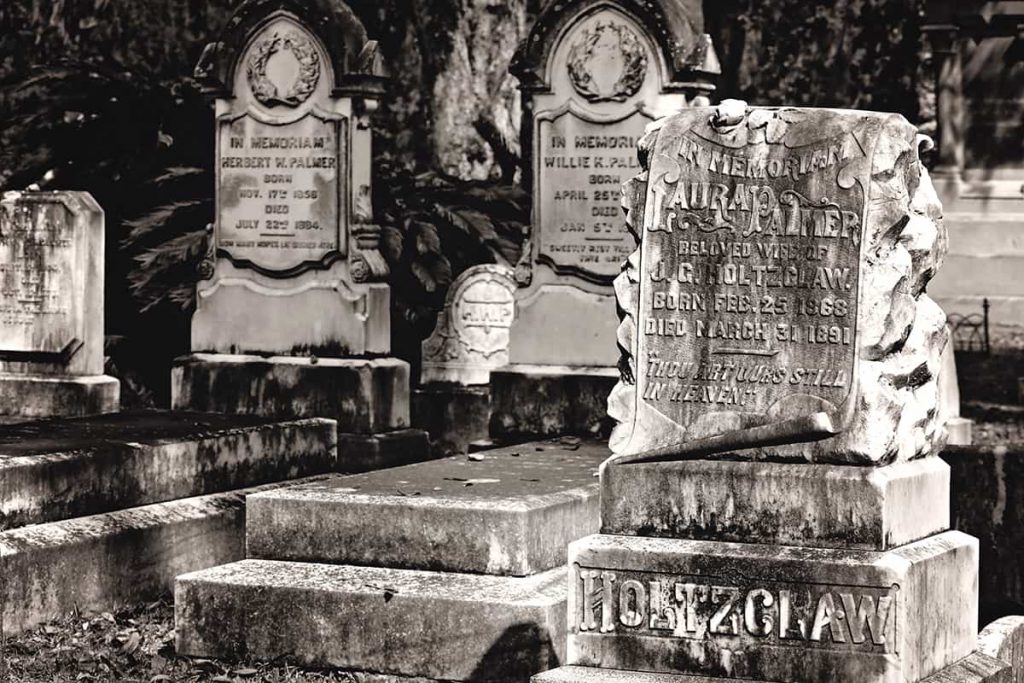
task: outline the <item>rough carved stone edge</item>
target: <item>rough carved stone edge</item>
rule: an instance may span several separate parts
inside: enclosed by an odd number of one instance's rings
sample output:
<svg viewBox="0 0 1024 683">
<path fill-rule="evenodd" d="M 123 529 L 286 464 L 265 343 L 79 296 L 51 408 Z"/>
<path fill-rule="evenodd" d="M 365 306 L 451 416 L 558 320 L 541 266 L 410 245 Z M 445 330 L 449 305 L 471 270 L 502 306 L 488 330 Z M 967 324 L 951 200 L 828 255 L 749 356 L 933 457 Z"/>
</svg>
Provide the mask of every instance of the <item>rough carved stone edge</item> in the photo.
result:
<svg viewBox="0 0 1024 683">
<path fill-rule="evenodd" d="M 635 319 L 636 303 L 639 297 L 640 259 L 642 248 L 641 236 L 649 175 L 650 155 L 655 146 L 659 132 L 667 119 L 662 119 L 648 125 L 638 145 L 638 159 L 642 169 L 640 173 L 623 184 L 621 204 L 625 215 L 625 224 L 636 243 L 636 248 L 624 262 L 622 271 L 613 282 L 618 315 L 620 320 L 616 335 L 620 356 L 618 364 L 620 378 L 609 394 L 607 411 L 609 416 L 616 422 L 610 438 L 610 446 L 613 451 L 631 436 L 635 414 L 636 390 L 636 368 L 633 353 L 637 328 Z"/>
<path fill-rule="evenodd" d="M 889 394 L 874 398 L 874 405 L 858 407 L 857 417 L 869 421 L 886 407 L 883 400 L 899 407 L 892 430 L 882 424 L 856 424 L 838 436 L 809 444 L 755 449 L 772 460 L 798 460 L 878 466 L 937 454 L 945 444 L 946 432 L 926 403 L 911 406 L 898 383 L 911 384 L 921 370 L 910 339 L 938 351 L 925 361 L 928 376 L 923 383 L 934 385 L 937 372 L 932 370 L 948 338 L 945 324 L 933 330 L 932 319 L 943 314 L 925 288 L 943 261 L 948 245 L 941 207 L 919 155 L 919 148 L 931 142 L 919 136 L 893 145 L 884 156 L 892 161 L 880 170 L 878 158 L 872 160 L 872 183 L 882 187 L 894 178 L 907 180 L 906 213 L 902 202 L 886 202 L 886 209 L 877 209 L 865 229 L 865 239 L 875 240 L 865 247 L 861 277 L 864 283 L 883 276 L 895 257 L 901 277 L 891 291 L 887 306 L 882 309 L 887 319 L 882 336 L 873 347 L 859 341 L 858 374 L 865 374 L 865 364 L 881 387 L 884 380 L 891 383 Z M 608 397 L 608 414 L 616 421 L 609 444 L 613 452 L 621 452 L 632 435 L 636 413 L 636 367 L 633 352 L 637 331 L 635 316 L 639 294 L 639 260 L 649 162 L 663 120 L 651 125 L 637 148 L 643 172 L 623 185 L 622 205 L 627 217 L 626 222 L 638 245 L 614 283 L 620 324 L 617 330 L 620 379 Z M 881 127 L 909 125 L 902 116 L 891 115 Z M 872 438 L 866 445 L 857 435 L 885 432 L 881 441 Z M 729 112 L 728 104 L 747 104 L 729 100 L 719 107 L 718 115 Z M 862 401 L 865 389 L 859 388 L 852 400 Z M 889 214 L 892 220 L 874 228 L 870 222 L 884 221 Z M 906 326 L 894 324 L 893 317 L 905 319 Z M 869 188 L 866 201 L 878 201 Z"/>
</svg>

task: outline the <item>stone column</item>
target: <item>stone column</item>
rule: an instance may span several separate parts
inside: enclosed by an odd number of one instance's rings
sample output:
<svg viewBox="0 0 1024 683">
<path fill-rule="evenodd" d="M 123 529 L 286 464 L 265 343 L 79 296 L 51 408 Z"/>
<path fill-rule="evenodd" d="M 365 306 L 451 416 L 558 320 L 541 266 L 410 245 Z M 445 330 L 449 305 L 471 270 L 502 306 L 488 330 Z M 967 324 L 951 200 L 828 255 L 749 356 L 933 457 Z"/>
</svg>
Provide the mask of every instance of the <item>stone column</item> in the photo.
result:
<svg viewBox="0 0 1024 683">
<path fill-rule="evenodd" d="M 934 171 L 935 176 L 959 180 L 964 167 L 964 107 L 960 28 L 951 24 L 928 25 L 924 29 L 932 48 L 936 82 L 936 103 L 938 131 L 937 140 L 939 162 Z"/>
</svg>

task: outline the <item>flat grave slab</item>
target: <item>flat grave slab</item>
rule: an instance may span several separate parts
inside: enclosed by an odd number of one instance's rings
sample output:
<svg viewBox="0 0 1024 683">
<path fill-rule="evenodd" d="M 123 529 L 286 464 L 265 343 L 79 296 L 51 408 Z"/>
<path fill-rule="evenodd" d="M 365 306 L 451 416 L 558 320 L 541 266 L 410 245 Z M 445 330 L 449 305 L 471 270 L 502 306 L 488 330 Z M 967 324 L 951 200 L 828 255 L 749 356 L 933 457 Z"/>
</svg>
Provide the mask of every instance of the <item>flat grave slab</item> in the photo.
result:
<svg viewBox="0 0 1024 683">
<path fill-rule="evenodd" d="M 257 494 L 248 500 L 247 536 L 250 556 L 255 558 L 523 576 L 565 564 L 567 543 L 597 531 L 599 523 L 597 467 L 611 454 L 605 444 L 565 438 L 492 450 L 469 457 L 459 456 L 363 474 L 336 477 L 308 485 Z"/>
<path fill-rule="evenodd" d="M 175 595 L 177 653 L 192 656 L 237 658 L 242 655 L 268 660 L 286 655 L 305 665 L 445 680 L 487 680 L 500 671 L 502 681 L 527 681 L 533 672 L 558 665 L 564 658 L 564 632 L 566 615 L 565 570 L 561 568 L 524 578 L 257 560 L 246 560 L 178 577 Z"/>
<path fill-rule="evenodd" d="M 0 530 L 82 516 L 306 476 L 333 470 L 337 457 L 336 423 L 325 419 L 276 420 L 262 417 L 159 411 L 144 411 L 70 419 L 56 419 L 0 426 Z"/>
<path fill-rule="evenodd" d="M 18 528 L 0 532 L 0 560 L 5 568 L 0 592 L 0 615 L 7 635 L 27 630 L 41 623 L 62 618 L 74 609 L 97 612 L 112 611 L 121 605 L 145 603 L 170 594 L 176 575 L 242 559 L 245 554 L 245 495 L 283 484 L 273 484 L 195 497 Z"/>
</svg>

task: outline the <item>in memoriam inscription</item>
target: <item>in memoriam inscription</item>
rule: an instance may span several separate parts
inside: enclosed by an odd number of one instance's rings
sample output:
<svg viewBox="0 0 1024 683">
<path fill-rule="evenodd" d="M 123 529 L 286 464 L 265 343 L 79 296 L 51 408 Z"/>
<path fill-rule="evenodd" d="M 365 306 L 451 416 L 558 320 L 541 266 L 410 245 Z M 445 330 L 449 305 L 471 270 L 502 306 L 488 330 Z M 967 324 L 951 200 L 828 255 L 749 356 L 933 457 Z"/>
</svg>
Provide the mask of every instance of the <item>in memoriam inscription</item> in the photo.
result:
<svg viewBox="0 0 1024 683">
<path fill-rule="evenodd" d="M 567 109 L 549 118 L 539 118 L 539 207 L 541 225 L 538 259 L 549 264 L 557 270 L 567 268 L 600 281 L 609 281 L 619 272 L 622 261 L 634 250 L 634 244 L 621 219 L 620 189 L 622 184 L 641 170 L 636 157 L 636 145 L 651 119 L 641 111 L 635 111 L 624 119 L 612 122 L 591 120 Z"/>
<path fill-rule="evenodd" d="M 336 117 L 311 111 L 297 121 L 283 123 L 252 112 L 223 118 L 220 123 L 219 138 L 218 249 L 236 263 L 272 274 L 289 274 L 309 264 L 325 264 L 343 253 L 340 222 L 342 159 L 343 121 Z"/>
<path fill-rule="evenodd" d="M 43 204 L 41 208 L 15 203 L 0 210 L 0 324 L 0 351 L 57 353 L 65 350 L 77 334 L 72 301 L 76 293 L 75 276 L 74 222 L 62 204 L 56 201 Z"/>
<path fill-rule="evenodd" d="M 857 354 L 857 314 L 862 235 L 866 217 L 873 120 L 844 121 L 824 110 L 759 109 L 731 124 L 713 121 L 706 109 L 676 116 L 659 132 L 652 155 L 641 244 L 635 342 L 637 414 L 648 409 L 648 420 L 666 419 L 667 430 L 633 428 L 628 445 L 612 446 L 620 453 L 638 453 L 670 446 L 651 439 L 675 431 L 676 444 L 718 438 L 725 433 L 768 427 L 760 442 L 819 438 L 835 432 L 849 415 Z"/>
</svg>

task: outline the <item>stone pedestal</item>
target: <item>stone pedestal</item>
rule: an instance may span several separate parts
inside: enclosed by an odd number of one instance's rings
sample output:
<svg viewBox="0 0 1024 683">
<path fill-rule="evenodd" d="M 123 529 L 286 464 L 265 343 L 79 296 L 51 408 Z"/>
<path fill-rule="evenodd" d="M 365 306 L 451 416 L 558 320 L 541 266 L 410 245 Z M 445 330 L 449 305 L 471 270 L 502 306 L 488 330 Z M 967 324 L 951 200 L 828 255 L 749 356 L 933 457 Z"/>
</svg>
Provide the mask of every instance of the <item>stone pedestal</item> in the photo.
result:
<svg viewBox="0 0 1024 683">
<path fill-rule="evenodd" d="M 364 359 L 336 358 L 261 357 L 219 354 L 194 354 L 177 360 L 172 370 L 172 408 L 179 410 L 289 418 L 327 418 L 337 421 L 339 436 L 339 467 L 344 471 L 360 471 L 375 463 L 389 467 L 429 458 L 429 445 L 424 432 L 410 428 L 409 401 L 409 365 L 395 358 Z"/>
<path fill-rule="evenodd" d="M 417 428 L 425 430 L 429 435 L 434 448 L 445 454 L 468 453 L 471 444 L 488 438 L 491 412 L 490 386 L 464 386 L 456 384 L 433 383 L 414 389 L 412 397 L 412 422 Z"/>
<path fill-rule="evenodd" d="M 0 373 L 0 405 L 5 406 L 4 417 L 10 419 L 37 419 L 51 417 L 78 417 L 114 413 L 120 409 L 120 383 L 116 378 L 105 375 L 95 375 L 72 377 L 58 377 L 42 375 L 21 375 Z"/>
<path fill-rule="evenodd" d="M 923 681 L 968 657 L 976 648 L 978 608 L 978 542 L 965 534 L 949 530 L 949 468 L 936 458 L 878 468 L 704 461 L 606 465 L 602 472 L 602 532 L 570 545 L 568 672 L 536 677 L 537 681 L 618 681 L 603 670 L 649 672 L 651 681 L 686 681 L 690 675 L 712 679 L 774 681 Z"/>
<path fill-rule="evenodd" d="M 519 441 L 562 434 L 589 435 L 605 435 L 610 427 L 606 404 L 608 394 L 619 376 L 615 368 L 519 364 L 507 366 L 491 374 L 491 413 L 490 432 L 492 437 L 500 441 Z"/>
</svg>

